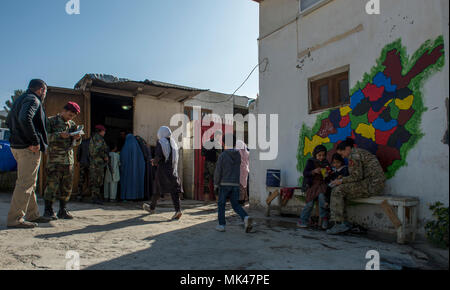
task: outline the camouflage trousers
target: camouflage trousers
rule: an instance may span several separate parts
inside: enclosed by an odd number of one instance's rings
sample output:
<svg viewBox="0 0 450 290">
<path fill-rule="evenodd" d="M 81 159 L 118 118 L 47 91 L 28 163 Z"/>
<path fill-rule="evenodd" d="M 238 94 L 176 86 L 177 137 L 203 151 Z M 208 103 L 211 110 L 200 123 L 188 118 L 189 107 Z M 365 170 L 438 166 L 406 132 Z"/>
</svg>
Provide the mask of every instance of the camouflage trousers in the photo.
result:
<svg viewBox="0 0 450 290">
<path fill-rule="evenodd" d="M 214 175 L 216 164 L 217 163 L 206 161 L 205 160 L 204 173 L 204 194 L 211 194 L 214 192 L 211 192 L 210 183 L 211 181 L 214 182 Z"/>
<path fill-rule="evenodd" d="M 346 200 L 361 198 L 366 198 L 371 196 L 382 195 L 384 188 L 384 183 L 376 184 L 371 184 L 368 180 L 364 180 L 359 182 L 344 184 L 338 186 L 334 188 L 331 193 L 331 200 L 330 204 L 331 214 L 331 220 L 338 222 L 342 222 L 346 221 L 346 208 L 345 204 Z"/>
<path fill-rule="evenodd" d="M 101 197 L 101 189 L 104 185 L 105 167 L 103 166 L 99 166 L 91 165 L 89 169 L 89 186 L 92 199 L 93 198 L 100 199 Z"/>
<path fill-rule="evenodd" d="M 69 201 L 72 193 L 73 173 L 73 165 L 58 165 L 48 164 L 47 169 L 47 176 L 46 187 L 44 193 L 44 198 L 46 201 L 50 201 L 54 202 L 56 200 Z"/>
</svg>

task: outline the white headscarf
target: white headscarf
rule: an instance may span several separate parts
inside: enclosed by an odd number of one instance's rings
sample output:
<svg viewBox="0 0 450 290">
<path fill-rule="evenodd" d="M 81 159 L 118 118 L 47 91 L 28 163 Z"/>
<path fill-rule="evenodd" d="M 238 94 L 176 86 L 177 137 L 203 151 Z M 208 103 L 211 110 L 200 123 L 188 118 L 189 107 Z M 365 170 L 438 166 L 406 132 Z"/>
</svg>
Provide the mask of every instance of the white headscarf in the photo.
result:
<svg viewBox="0 0 450 290">
<path fill-rule="evenodd" d="M 249 154 L 247 145 L 241 140 L 236 141 L 236 148 L 240 153 L 241 157 L 240 176 L 240 184 L 245 188 L 247 187 L 247 183 L 249 172 Z"/>
<path fill-rule="evenodd" d="M 247 145 L 241 140 L 237 140 L 236 143 L 236 149 L 239 150 L 247 150 Z"/>
<path fill-rule="evenodd" d="M 165 126 L 162 126 L 158 131 L 157 136 L 162 147 L 163 153 L 166 160 L 165 161 L 167 162 L 170 156 L 170 152 L 172 152 L 172 158 L 173 172 L 174 176 L 178 177 L 178 162 L 179 158 L 178 145 L 172 137 L 171 139 L 172 133 L 171 129 Z M 170 138 L 169 140 L 166 138 Z M 170 144 L 169 142 L 170 139 Z"/>
</svg>

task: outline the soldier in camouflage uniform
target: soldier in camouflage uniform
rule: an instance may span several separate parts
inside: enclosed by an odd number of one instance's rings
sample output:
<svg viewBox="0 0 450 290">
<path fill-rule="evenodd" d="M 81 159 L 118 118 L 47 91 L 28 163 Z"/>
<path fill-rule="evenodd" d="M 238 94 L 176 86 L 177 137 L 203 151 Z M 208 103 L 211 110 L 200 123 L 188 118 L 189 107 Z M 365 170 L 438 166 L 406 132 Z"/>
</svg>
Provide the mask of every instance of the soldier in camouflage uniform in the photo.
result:
<svg viewBox="0 0 450 290">
<path fill-rule="evenodd" d="M 349 224 L 345 222 L 345 200 L 349 199 L 364 198 L 375 196 L 382 195 L 384 190 L 386 178 L 383 170 L 377 157 L 364 149 L 354 148 L 354 140 L 349 138 L 347 140 L 338 145 L 337 151 L 343 158 L 347 158 L 349 162 L 349 176 L 333 182 L 334 187 L 331 194 L 331 217 L 336 223 L 334 227 L 327 232 L 330 234 L 339 234 L 348 231 L 350 228 Z"/>
<path fill-rule="evenodd" d="M 47 177 L 46 186 L 44 194 L 45 204 L 45 212 L 44 216 L 54 219 L 73 219 L 72 215 L 67 210 L 66 205 L 70 198 L 72 192 L 74 157 L 73 148 L 80 145 L 81 141 L 81 135 L 70 136 L 70 134 L 77 131 L 77 125 L 71 120 L 80 113 L 80 107 L 75 102 L 69 102 L 64 108 L 61 114 L 51 117 L 47 121 L 47 130 L 49 138 L 49 142 L 47 166 Z M 60 201 L 60 207 L 57 218 L 52 207 L 53 203 L 56 199 Z"/>
<path fill-rule="evenodd" d="M 89 158 L 90 162 L 89 173 L 90 191 L 94 204 L 102 204 L 101 199 L 101 193 L 100 191 L 104 184 L 105 169 L 107 165 L 109 150 L 104 138 L 106 131 L 105 127 L 101 125 L 97 125 L 95 128 L 95 134 L 92 138 L 89 145 Z"/>
</svg>

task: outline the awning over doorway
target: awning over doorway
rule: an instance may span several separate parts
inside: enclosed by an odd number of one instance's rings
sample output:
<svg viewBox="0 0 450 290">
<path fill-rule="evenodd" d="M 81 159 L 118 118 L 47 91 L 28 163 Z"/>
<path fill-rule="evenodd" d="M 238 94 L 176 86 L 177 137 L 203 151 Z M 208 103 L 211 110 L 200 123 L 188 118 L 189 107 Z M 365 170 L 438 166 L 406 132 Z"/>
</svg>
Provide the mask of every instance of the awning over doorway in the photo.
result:
<svg viewBox="0 0 450 290">
<path fill-rule="evenodd" d="M 111 75 L 101 74 L 87 74 L 75 85 L 75 89 L 88 90 L 94 92 L 112 95 L 117 95 L 129 97 L 135 97 L 138 95 L 144 95 L 152 97 L 159 100 L 167 100 L 181 103 L 192 98 L 200 93 L 208 90 L 194 88 L 172 84 L 156 81 L 144 80 L 146 81 L 135 81 L 127 79 L 115 77 Z"/>
</svg>

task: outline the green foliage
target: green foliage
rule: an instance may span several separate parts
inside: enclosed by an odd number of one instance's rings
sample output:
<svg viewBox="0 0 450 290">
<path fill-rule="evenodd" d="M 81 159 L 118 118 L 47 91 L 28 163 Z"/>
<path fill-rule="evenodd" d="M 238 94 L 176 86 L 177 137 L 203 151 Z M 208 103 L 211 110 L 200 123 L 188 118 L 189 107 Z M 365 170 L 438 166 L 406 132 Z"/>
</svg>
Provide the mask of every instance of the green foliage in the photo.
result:
<svg viewBox="0 0 450 290">
<path fill-rule="evenodd" d="M 449 207 L 444 207 L 440 201 L 430 206 L 430 210 L 433 212 L 433 216 L 435 220 L 429 222 L 425 225 L 426 235 L 429 241 L 439 247 L 444 248 L 449 248 Z"/>
<path fill-rule="evenodd" d="M 12 106 L 15 100 L 25 92 L 22 90 L 15 90 L 13 96 L 11 96 L 11 100 L 7 100 L 5 103 L 4 109 L 6 112 L 8 114 L 12 108 Z M 0 120 L 2 120 L 6 121 L 6 117 L 2 116 L 0 116 Z"/>
<path fill-rule="evenodd" d="M 7 105 L 3 108 L 9 113 L 12 108 L 12 106 L 15 100 L 23 94 L 25 92 L 22 90 L 15 90 L 13 96 L 11 96 L 11 100 L 8 100 L 4 103 Z"/>
</svg>

